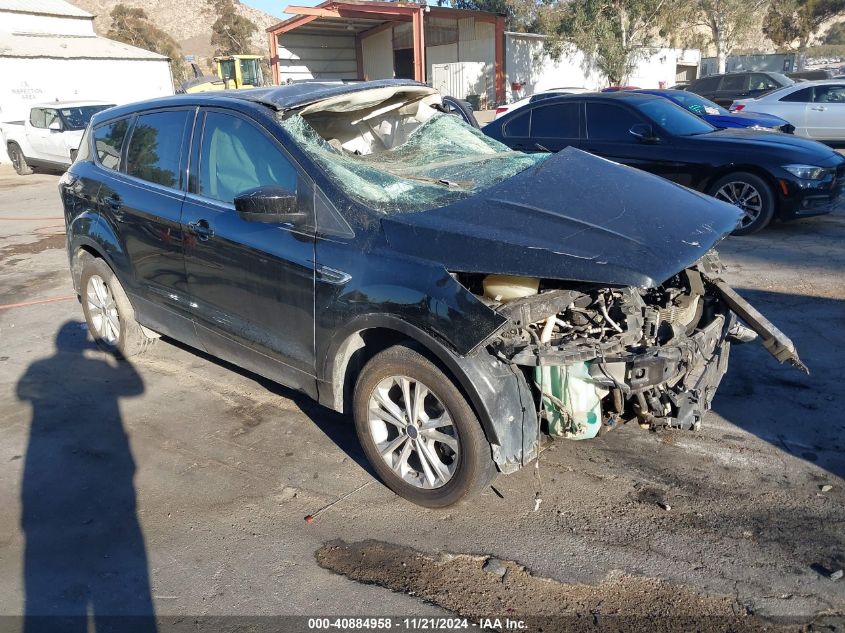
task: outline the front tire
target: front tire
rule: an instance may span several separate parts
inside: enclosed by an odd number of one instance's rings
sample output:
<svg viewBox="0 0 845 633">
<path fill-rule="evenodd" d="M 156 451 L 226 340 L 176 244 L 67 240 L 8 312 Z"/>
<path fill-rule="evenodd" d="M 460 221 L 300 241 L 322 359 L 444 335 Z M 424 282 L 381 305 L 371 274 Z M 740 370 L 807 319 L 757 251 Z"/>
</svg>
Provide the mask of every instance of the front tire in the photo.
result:
<svg viewBox="0 0 845 633">
<path fill-rule="evenodd" d="M 362 447 L 371 465 L 385 484 L 399 495 L 418 505 L 433 508 L 443 508 L 454 504 L 489 484 L 496 472 L 491 456 L 491 448 L 473 411 L 453 381 L 432 362 L 417 352 L 405 346 L 394 346 L 374 356 L 365 366 L 358 378 L 353 395 L 353 411 L 356 429 Z"/>
<path fill-rule="evenodd" d="M 15 143 L 10 143 L 8 146 L 8 153 L 14 168 L 18 175 L 32 175 L 33 170 L 27 161 L 20 147 Z"/>
<path fill-rule="evenodd" d="M 116 276 L 104 260 L 86 255 L 80 278 L 81 298 L 84 314 L 88 328 L 96 344 L 102 349 L 119 358 L 129 358 L 143 353 L 155 342 L 156 337 L 147 335 L 144 329 L 135 319 L 134 309 Z"/>
<path fill-rule="evenodd" d="M 757 175 L 746 172 L 736 172 L 722 177 L 713 184 L 708 193 L 718 199 L 738 207 L 744 214 L 738 226 L 731 234 L 735 235 L 747 235 L 755 233 L 766 227 L 772 220 L 775 210 L 775 195 L 770 185 Z"/>
</svg>

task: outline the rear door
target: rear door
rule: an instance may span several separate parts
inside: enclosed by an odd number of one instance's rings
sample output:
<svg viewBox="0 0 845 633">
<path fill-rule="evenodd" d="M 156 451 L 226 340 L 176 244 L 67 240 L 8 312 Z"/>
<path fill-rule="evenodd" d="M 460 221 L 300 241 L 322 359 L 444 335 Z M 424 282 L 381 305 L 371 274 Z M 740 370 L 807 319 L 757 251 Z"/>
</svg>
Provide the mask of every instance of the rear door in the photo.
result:
<svg viewBox="0 0 845 633">
<path fill-rule="evenodd" d="M 203 347 L 211 353 L 316 397 L 314 337 L 314 231 L 283 224 L 243 220 L 234 209 L 234 198 L 241 193 L 262 185 L 276 185 L 298 193 L 299 209 L 313 214 L 313 184 L 270 133 L 252 119 L 231 111 L 209 109 L 200 115 L 198 136 L 192 152 L 192 180 L 182 219 L 185 236 L 185 265 L 196 325 Z"/>
<path fill-rule="evenodd" d="M 729 107 L 734 100 L 749 97 L 748 88 L 749 74 L 745 73 L 723 75 L 721 83 L 712 100 L 724 107 Z"/>
<path fill-rule="evenodd" d="M 50 132 L 47 127 L 47 108 L 32 108 L 30 112 L 29 121 L 29 125 L 26 130 L 27 140 L 34 154 L 26 158 L 41 160 L 51 160 L 49 157 L 50 150 L 48 140 Z"/>
<path fill-rule="evenodd" d="M 845 84 L 836 84 L 815 86 L 813 90 L 812 101 L 806 109 L 806 127 L 808 135 L 812 138 L 820 140 L 833 141 L 845 140 Z"/>
<path fill-rule="evenodd" d="M 689 91 L 711 100 L 714 100 L 720 84 L 722 76 L 713 76 L 699 79 L 690 86 Z"/>
<path fill-rule="evenodd" d="M 192 323 L 183 261 L 182 234 L 180 221 L 186 186 L 185 171 L 189 139 L 195 116 L 194 108 L 178 108 L 140 113 L 131 119 L 99 126 L 94 132 L 99 165 L 110 169 L 98 193 L 100 215 L 120 239 L 123 252 L 114 254 L 120 259 L 118 272 L 141 322 L 192 345 L 195 339 L 195 329 Z M 119 150 L 115 141 L 122 135 L 127 139 Z"/>
</svg>

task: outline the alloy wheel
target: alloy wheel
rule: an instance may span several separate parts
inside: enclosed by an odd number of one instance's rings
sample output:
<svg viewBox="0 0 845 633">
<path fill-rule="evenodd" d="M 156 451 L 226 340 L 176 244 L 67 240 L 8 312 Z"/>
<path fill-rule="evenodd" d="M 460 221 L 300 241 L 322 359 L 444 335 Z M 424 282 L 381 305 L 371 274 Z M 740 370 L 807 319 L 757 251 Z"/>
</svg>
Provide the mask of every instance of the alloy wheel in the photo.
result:
<svg viewBox="0 0 845 633">
<path fill-rule="evenodd" d="M 740 181 L 735 181 L 724 184 L 717 192 L 714 197 L 718 199 L 729 203 L 737 207 L 742 210 L 744 214 L 740 221 L 740 227 L 745 228 L 754 222 L 761 215 L 763 208 L 763 199 L 761 193 L 752 185 L 746 182 Z"/>
<path fill-rule="evenodd" d="M 405 376 L 391 376 L 380 381 L 369 398 L 368 413 L 368 425 L 371 436 L 381 457 L 400 479 L 418 488 L 433 489 L 446 485 L 454 475 L 460 459 L 460 442 L 451 416 L 439 398 L 425 384 Z"/>
<path fill-rule="evenodd" d="M 120 319 L 114 295 L 105 280 L 98 275 L 92 275 L 87 282 L 86 294 L 90 321 L 97 337 L 101 339 L 110 345 L 116 345 L 120 336 Z"/>
</svg>

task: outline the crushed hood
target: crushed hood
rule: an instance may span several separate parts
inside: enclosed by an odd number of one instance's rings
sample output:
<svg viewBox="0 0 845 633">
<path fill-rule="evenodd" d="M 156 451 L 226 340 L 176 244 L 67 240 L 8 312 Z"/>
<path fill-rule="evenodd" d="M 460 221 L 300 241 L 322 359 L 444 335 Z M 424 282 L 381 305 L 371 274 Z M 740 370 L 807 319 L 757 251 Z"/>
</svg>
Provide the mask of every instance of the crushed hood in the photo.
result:
<svg viewBox="0 0 845 633">
<path fill-rule="evenodd" d="M 390 247 L 400 252 L 438 262 L 453 271 L 518 275 L 611 285 L 655 287 L 694 262 L 735 228 L 741 214 L 736 208 L 662 179 L 569 147 L 549 159 L 471 197 L 437 209 L 382 218 L 382 227 Z"/>
</svg>

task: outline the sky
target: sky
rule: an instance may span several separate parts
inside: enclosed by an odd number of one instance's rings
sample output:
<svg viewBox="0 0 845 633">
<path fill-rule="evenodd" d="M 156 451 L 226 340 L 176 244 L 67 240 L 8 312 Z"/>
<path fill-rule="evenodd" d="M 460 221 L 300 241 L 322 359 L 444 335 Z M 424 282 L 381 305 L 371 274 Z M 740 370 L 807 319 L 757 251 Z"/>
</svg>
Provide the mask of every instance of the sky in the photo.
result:
<svg viewBox="0 0 845 633">
<path fill-rule="evenodd" d="M 315 6 L 323 0 L 241 0 L 242 3 L 261 10 L 278 18 L 283 19 L 291 16 L 284 14 L 285 7 L 289 5 L 304 6 Z"/>
</svg>

